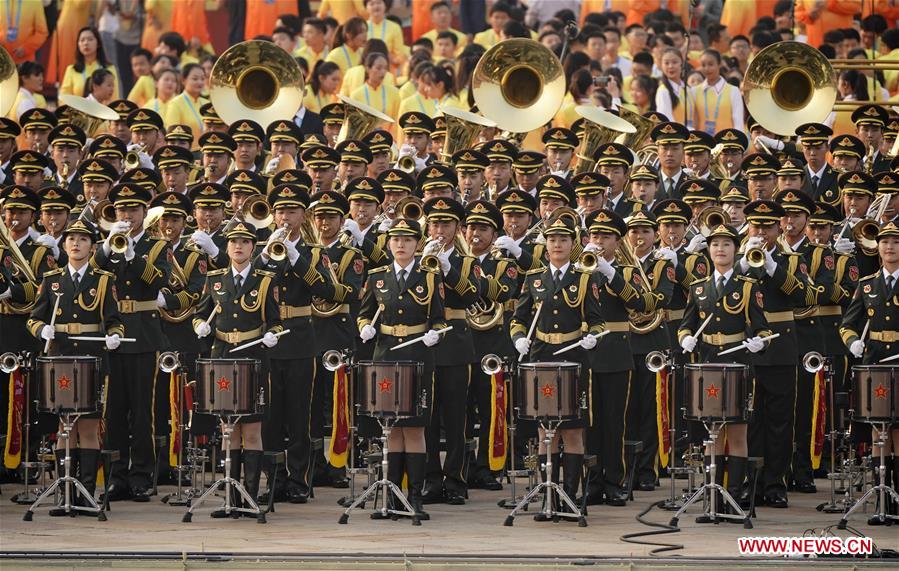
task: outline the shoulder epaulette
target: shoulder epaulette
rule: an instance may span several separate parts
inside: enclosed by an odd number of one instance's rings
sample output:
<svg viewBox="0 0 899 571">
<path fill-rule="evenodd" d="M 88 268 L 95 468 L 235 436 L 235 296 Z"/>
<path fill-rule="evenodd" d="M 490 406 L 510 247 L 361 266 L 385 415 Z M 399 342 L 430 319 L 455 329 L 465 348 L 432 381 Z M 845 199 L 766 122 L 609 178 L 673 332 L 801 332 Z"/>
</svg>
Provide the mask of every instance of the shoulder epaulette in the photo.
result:
<svg viewBox="0 0 899 571">
<path fill-rule="evenodd" d="M 526 275 L 540 274 L 544 272 L 546 268 L 541 266 L 541 267 L 526 271 L 525 274 Z"/>
<path fill-rule="evenodd" d="M 255 269 L 255 274 L 260 276 L 271 277 L 275 277 L 276 275 L 275 273 L 270 271 L 259 269 Z"/>
<path fill-rule="evenodd" d="M 65 270 L 65 268 L 55 268 L 57 269 L 49 270 L 43 273 L 43 277 L 48 277 L 59 274 L 63 273 Z"/>
<path fill-rule="evenodd" d="M 878 271 L 874 273 L 864 277 L 860 278 L 859 281 L 860 282 L 876 278 L 880 273 L 879 269 Z"/>
<path fill-rule="evenodd" d="M 362 250 L 350 245 L 342 245 L 341 247 L 346 250 L 354 252 L 358 254 L 362 254 Z"/>
<path fill-rule="evenodd" d="M 385 265 L 370 269 L 368 272 L 370 274 L 380 273 L 385 271 L 389 269 L 392 265 L 388 264 L 386 265 Z"/>
<path fill-rule="evenodd" d="M 699 278 L 691 282 L 689 285 L 690 286 L 696 285 L 707 282 L 710 278 L 710 276 L 708 276 L 703 278 Z"/>
<path fill-rule="evenodd" d="M 98 275 L 103 275 L 113 277 L 116 275 L 112 272 L 95 268 L 93 269 L 94 273 Z"/>
<path fill-rule="evenodd" d="M 230 267 L 226 267 L 226 268 L 219 269 L 212 271 L 207 272 L 207 277 L 213 276 L 224 275 L 228 270 L 229 272 Z"/>
<path fill-rule="evenodd" d="M 757 283 L 759 281 L 754 278 L 747 276 L 737 274 L 735 278 L 742 281 L 753 283 Z"/>
</svg>

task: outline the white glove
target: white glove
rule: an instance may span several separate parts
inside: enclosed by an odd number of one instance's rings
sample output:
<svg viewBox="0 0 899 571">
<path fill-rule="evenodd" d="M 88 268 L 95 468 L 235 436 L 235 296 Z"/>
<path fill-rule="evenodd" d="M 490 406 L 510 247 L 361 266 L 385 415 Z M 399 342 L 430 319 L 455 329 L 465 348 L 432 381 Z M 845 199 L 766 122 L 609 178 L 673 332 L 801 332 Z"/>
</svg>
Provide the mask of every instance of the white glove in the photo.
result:
<svg viewBox="0 0 899 571">
<path fill-rule="evenodd" d="M 55 339 L 55 331 L 54 327 L 49 325 L 45 325 L 41 330 L 40 337 L 46 341 L 49 341 Z"/>
<path fill-rule="evenodd" d="M 53 237 L 47 234 L 44 234 L 39 236 L 36 240 L 37 243 L 49 249 L 52 253 L 55 258 L 59 259 L 59 250 L 57 242 Z"/>
<path fill-rule="evenodd" d="M 217 257 L 219 253 L 219 248 L 214 242 L 211 236 L 206 232 L 201 230 L 197 230 L 191 234 L 190 239 L 209 256 L 213 258 Z"/>
<path fill-rule="evenodd" d="M 596 271 L 600 272 L 609 282 L 614 278 L 615 272 L 615 268 L 604 257 L 598 256 L 597 258 Z"/>
<path fill-rule="evenodd" d="M 370 340 L 375 337 L 376 333 L 376 329 L 371 324 L 367 324 L 363 326 L 360 332 L 360 337 L 364 343 Z"/>
<path fill-rule="evenodd" d="M 442 251 L 437 257 L 444 275 L 448 274 L 451 268 L 449 257 L 450 252 L 446 251 Z"/>
<path fill-rule="evenodd" d="M 750 237 L 746 242 L 745 246 L 745 250 L 747 251 L 754 248 L 760 248 L 763 242 L 762 238 L 758 237 Z M 739 261 L 741 272 L 745 273 L 748 272 L 750 266 L 747 259 L 744 254 Z"/>
<path fill-rule="evenodd" d="M 540 244 L 546 244 L 546 238 L 541 232 L 534 240 L 535 243 Z"/>
<path fill-rule="evenodd" d="M 203 338 L 211 334 L 211 328 L 209 324 L 205 322 L 200 322 L 194 326 L 194 330 L 198 338 Z"/>
<path fill-rule="evenodd" d="M 127 237 L 128 243 L 127 248 L 124 255 L 125 260 L 129 262 L 134 259 L 135 255 L 134 246 L 134 240 L 129 236 Z"/>
<path fill-rule="evenodd" d="M 525 355 L 529 353 L 530 345 L 530 340 L 525 337 L 522 337 L 515 341 L 514 346 L 517 352 L 522 355 Z"/>
<path fill-rule="evenodd" d="M 850 351 L 854 357 L 858 358 L 862 358 L 864 351 L 865 346 L 864 341 L 858 339 L 853 341 L 849 348 Z"/>
<path fill-rule="evenodd" d="M 0 301 L 4 300 L 12 296 L 12 293 L 11 288 L 7 287 L 7 289 L 1 293 L 0 294 Z"/>
<path fill-rule="evenodd" d="M 104 252 L 107 256 L 111 255 L 111 243 L 112 239 L 115 235 L 122 234 L 127 235 L 130 230 L 130 224 L 126 222 L 114 222 L 108 235 L 102 245 Z"/>
<path fill-rule="evenodd" d="M 586 350 L 590 350 L 594 348 L 597 344 L 597 338 L 591 334 L 582 338 L 579 343 L 580 347 Z"/>
<path fill-rule="evenodd" d="M 420 171 L 424 169 L 427 165 L 427 158 L 421 158 L 416 155 L 413 157 L 415 164 L 416 171 Z"/>
<path fill-rule="evenodd" d="M 748 351 L 752 353 L 757 353 L 762 350 L 765 346 L 765 341 L 758 336 L 756 336 L 744 341 Z"/>
<path fill-rule="evenodd" d="M 377 229 L 378 233 L 386 233 L 390 228 L 392 224 L 392 220 L 388 219 L 384 219 L 379 225 Z"/>
<path fill-rule="evenodd" d="M 855 252 L 856 246 L 853 240 L 846 238 L 840 238 L 834 242 L 833 250 L 839 254 L 846 255 L 853 255 Z"/>
<path fill-rule="evenodd" d="M 501 236 L 495 240 L 494 246 L 509 253 L 513 258 L 518 259 L 522 253 L 521 247 L 517 244 L 515 240 L 509 236 Z"/>
<path fill-rule="evenodd" d="M 400 148 L 397 155 L 398 157 L 401 156 L 413 155 L 417 154 L 417 149 L 413 145 L 409 144 L 403 144 Z"/>
<path fill-rule="evenodd" d="M 121 342 L 119 334 L 113 334 L 105 336 L 105 344 L 107 349 L 111 351 L 116 349 L 120 346 Z"/>
<path fill-rule="evenodd" d="M 292 265 L 296 264 L 296 263 L 299 258 L 299 253 L 295 245 L 287 241 L 284 242 L 285 249 L 289 263 Z"/>
<path fill-rule="evenodd" d="M 697 234 L 697 235 L 693 237 L 685 248 L 688 253 L 694 254 L 698 252 L 707 248 L 707 240 L 705 236 L 701 234 Z"/>
<path fill-rule="evenodd" d="M 432 347 L 437 344 L 440 340 L 440 335 L 435 329 L 431 329 L 424 335 L 422 340 L 424 344 L 428 347 Z"/>
<path fill-rule="evenodd" d="M 352 219 L 348 219 L 344 221 L 343 230 L 349 232 L 352 236 L 356 247 L 360 247 L 363 243 L 364 239 L 364 235 L 362 233 L 358 223 Z"/>
<path fill-rule="evenodd" d="M 278 342 L 278 337 L 274 333 L 270 332 L 266 332 L 262 339 L 262 344 L 269 348 L 274 347 Z"/>
<path fill-rule="evenodd" d="M 280 227 L 273 231 L 267 241 L 266 245 L 268 246 L 277 241 L 281 241 L 284 237 L 285 233 L 287 232 L 287 228 Z"/>
<path fill-rule="evenodd" d="M 165 295 L 160 291 L 158 294 L 156 302 L 158 308 L 165 309 L 166 309 L 167 305 L 166 298 L 165 300 Z"/>
<path fill-rule="evenodd" d="M 48 167 L 44 167 L 44 168 L 42 173 L 45 180 L 53 178 L 53 171 Z M 0 183 L 2 183 L 2 180 L 0 180 Z"/>
<path fill-rule="evenodd" d="M 687 335 L 681 340 L 680 345 L 684 351 L 684 352 L 689 353 L 693 352 L 695 350 L 697 343 L 697 338 L 691 335 Z"/>
<path fill-rule="evenodd" d="M 658 249 L 658 256 L 667 260 L 676 268 L 678 264 L 678 258 L 676 252 L 669 247 L 666 247 Z"/>
<path fill-rule="evenodd" d="M 41 235 L 40 234 L 33 226 L 29 226 L 28 229 L 28 235 L 30 239 L 37 242 Z"/>
<path fill-rule="evenodd" d="M 765 269 L 768 276 L 773 276 L 774 272 L 776 271 L 777 265 L 771 253 L 765 248 Z"/>
<path fill-rule="evenodd" d="M 422 256 L 436 255 L 440 254 L 441 250 L 440 241 L 432 239 L 429 238 L 426 242 L 422 250 Z"/>
<path fill-rule="evenodd" d="M 762 143 L 771 151 L 780 151 L 784 149 L 784 144 L 781 140 L 768 137 L 763 135 L 756 136 L 756 141 Z"/>
<path fill-rule="evenodd" d="M 591 242 L 584 246 L 583 249 L 584 252 L 590 252 L 598 255 L 600 248 L 599 246 Z"/>
</svg>

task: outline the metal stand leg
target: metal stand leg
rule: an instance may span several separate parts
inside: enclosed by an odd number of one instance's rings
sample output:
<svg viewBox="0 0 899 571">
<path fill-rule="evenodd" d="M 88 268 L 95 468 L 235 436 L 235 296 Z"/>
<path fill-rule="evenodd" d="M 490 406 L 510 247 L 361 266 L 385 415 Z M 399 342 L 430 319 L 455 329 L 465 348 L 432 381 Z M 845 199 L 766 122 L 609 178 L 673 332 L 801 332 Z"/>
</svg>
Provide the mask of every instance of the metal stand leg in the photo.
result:
<svg viewBox="0 0 899 571">
<path fill-rule="evenodd" d="M 78 510 L 94 514 L 97 516 L 98 521 L 106 521 L 106 514 L 80 481 L 71 475 L 71 465 L 70 434 L 80 414 L 63 414 L 62 419 L 63 430 L 61 436 L 65 444 L 64 475 L 58 478 L 36 499 L 23 516 L 23 521 L 32 521 L 34 511 L 50 496 L 62 488 L 64 498 L 62 506 L 68 514 L 74 516 Z M 72 490 L 73 486 L 89 505 L 86 506 L 74 505 Z"/>
<path fill-rule="evenodd" d="M 340 517 L 338 523 L 347 524 L 351 512 L 371 498 L 375 507 L 377 506 L 377 496 L 380 492 L 382 500 L 382 506 L 380 510 L 376 509 L 374 513 L 380 512 L 380 519 L 396 519 L 400 516 L 412 517 L 412 525 L 421 525 L 420 518 L 398 486 L 387 479 L 388 467 L 388 441 L 391 430 L 390 419 L 381 424 L 382 432 L 382 457 L 381 461 L 382 475 L 381 479 L 373 483 L 358 497 L 348 506 Z M 394 497 L 406 509 L 400 510 L 389 508 L 390 501 Z"/>
<path fill-rule="evenodd" d="M 828 477 L 830 485 L 830 501 L 821 504 L 816 507 L 817 511 L 821 511 L 825 513 L 843 513 L 844 507 L 837 501 L 836 494 L 836 440 L 838 432 L 835 425 L 835 420 L 834 409 L 835 405 L 833 381 L 832 376 L 832 368 L 829 363 L 825 363 L 824 368 L 826 380 L 829 388 L 828 395 L 829 402 L 828 407 L 830 427 L 830 468 L 828 473 Z"/>
<path fill-rule="evenodd" d="M 844 515 L 838 524 L 838 529 L 846 529 L 849 518 L 857 511 L 864 508 L 868 499 L 877 495 L 878 512 L 868 520 L 870 525 L 889 525 L 894 521 L 899 521 L 899 516 L 886 514 L 886 502 L 888 494 L 894 501 L 899 502 L 899 495 L 886 481 L 886 469 L 884 449 L 886 445 L 887 434 L 890 427 L 888 423 L 877 423 L 878 433 L 878 438 L 874 445 L 879 451 L 879 461 L 878 472 L 880 483 L 867 491 Z"/>
<path fill-rule="evenodd" d="M 587 522 L 585 517 L 579 508 L 558 483 L 552 481 L 552 460 L 551 445 L 558 425 L 550 422 L 544 427 L 544 441 L 547 452 L 546 475 L 546 481 L 540 483 L 533 487 L 530 491 L 515 507 L 507 516 L 504 522 L 504 526 L 512 526 L 516 515 L 525 510 L 542 490 L 544 493 L 543 509 L 534 517 L 544 521 L 552 520 L 557 523 L 562 518 L 577 519 L 579 527 L 587 527 Z M 558 496 L 560 502 L 564 503 L 570 511 L 566 512 L 553 509 L 554 503 L 554 495 Z"/>
<path fill-rule="evenodd" d="M 255 515 L 258 523 L 266 523 L 265 513 L 259 507 L 255 500 L 238 480 L 230 477 L 231 457 L 230 440 L 235 418 L 229 417 L 222 422 L 223 444 L 225 451 L 225 464 L 223 477 L 219 479 L 206 489 L 196 502 L 192 503 L 182 519 L 183 522 L 190 522 L 195 509 L 199 508 L 210 496 L 214 495 L 220 485 L 224 485 L 225 495 L 223 509 L 227 515 L 234 513 L 245 513 Z M 249 507 L 232 506 L 231 490 L 232 486 L 238 493 Z M 240 415 L 235 420 L 239 421 Z"/>
<path fill-rule="evenodd" d="M 715 444 L 721 429 L 727 423 L 713 423 L 707 426 L 709 437 L 708 445 L 710 449 L 709 481 L 699 487 L 680 509 L 676 513 L 670 521 L 670 526 L 677 527 L 680 518 L 691 505 L 704 498 L 707 490 L 709 499 L 703 513 L 709 521 L 716 523 L 721 519 L 742 520 L 745 529 L 752 529 L 753 525 L 749 516 L 739 505 L 737 501 L 729 494 L 725 488 L 715 483 L 717 468 L 714 458 Z M 719 493 L 723 501 L 730 505 L 734 512 L 734 514 L 718 513 L 717 502 Z"/>
</svg>

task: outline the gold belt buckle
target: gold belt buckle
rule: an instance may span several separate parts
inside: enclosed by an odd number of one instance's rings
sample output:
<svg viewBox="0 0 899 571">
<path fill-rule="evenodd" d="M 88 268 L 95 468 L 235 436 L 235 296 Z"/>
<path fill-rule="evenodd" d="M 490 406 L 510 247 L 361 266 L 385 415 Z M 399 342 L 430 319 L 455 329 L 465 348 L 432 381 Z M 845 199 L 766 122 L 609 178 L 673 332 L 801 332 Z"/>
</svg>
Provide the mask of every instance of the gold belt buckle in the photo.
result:
<svg viewBox="0 0 899 571">
<path fill-rule="evenodd" d="M 127 299 L 125 300 L 119 300 L 119 308 L 121 313 L 125 313 L 127 314 L 134 313 L 134 300 Z"/>
<path fill-rule="evenodd" d="M 558 333 L 548 333 L 544 335 L 546 335 L 547 343 L 552 344 L 560 344 L 562 341 L 562 334 Z"/>
<path fill-rule="evenodd" d="M 238 344 L 241 340 L 241 332 L 234 331 L 232 332 L 227 332 L 226 334 L 227 342 L 230 344 Z"/>
<path fill-rule="evenodd" d="M 407 336 L 408 332 L 408 325 L 403 324 L 393 326 L 393 335 L 397 337 L 403 337 Z"/>
<path fill-rule="evenodd" d="M 66 326 L 68 335 L 80 335 L 82 332 L 82 323 L 70 323 Z"/>
</svg>

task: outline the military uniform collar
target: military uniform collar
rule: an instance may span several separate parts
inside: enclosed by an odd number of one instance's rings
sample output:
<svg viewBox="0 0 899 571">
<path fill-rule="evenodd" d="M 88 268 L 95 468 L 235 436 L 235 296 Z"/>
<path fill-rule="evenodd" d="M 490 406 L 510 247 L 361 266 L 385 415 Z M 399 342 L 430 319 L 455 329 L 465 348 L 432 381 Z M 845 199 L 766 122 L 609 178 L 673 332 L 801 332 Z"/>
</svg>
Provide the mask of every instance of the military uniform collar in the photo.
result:
<svg viewBox="0 0 899 571">
<path fill-rule="evenodd" d="M 80 269 L 74 269 L 69 263 L 67 266 L 67 272 L 70 277 L 72 277 L 76 274 L 78 275 L 79 281 L 83 280 L 88 271 L 89 266 L 86 262 Z"/>
</svg>

